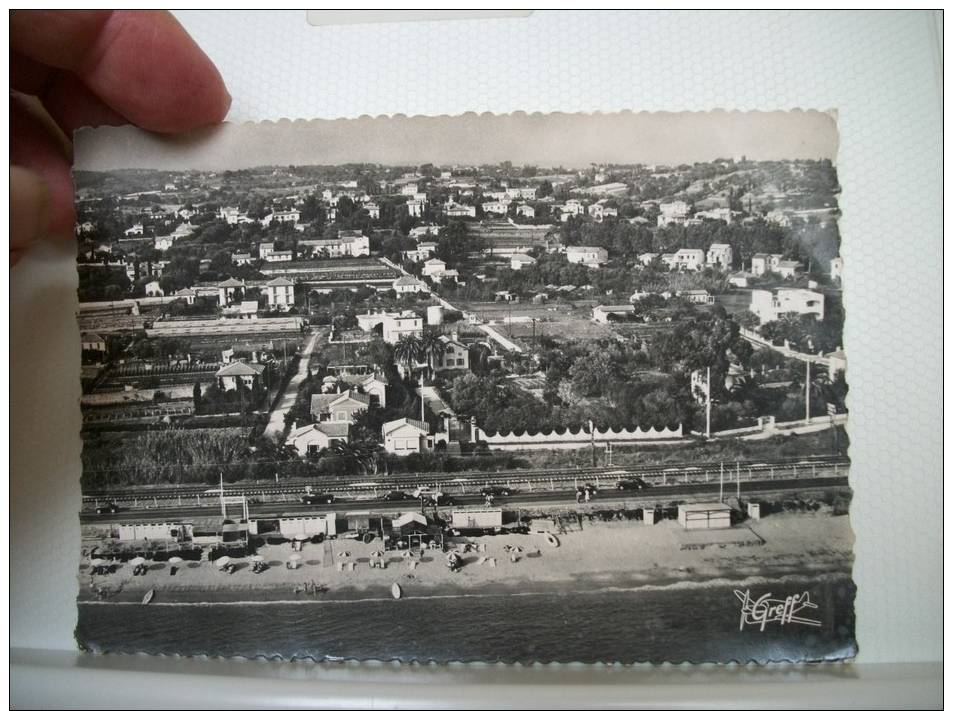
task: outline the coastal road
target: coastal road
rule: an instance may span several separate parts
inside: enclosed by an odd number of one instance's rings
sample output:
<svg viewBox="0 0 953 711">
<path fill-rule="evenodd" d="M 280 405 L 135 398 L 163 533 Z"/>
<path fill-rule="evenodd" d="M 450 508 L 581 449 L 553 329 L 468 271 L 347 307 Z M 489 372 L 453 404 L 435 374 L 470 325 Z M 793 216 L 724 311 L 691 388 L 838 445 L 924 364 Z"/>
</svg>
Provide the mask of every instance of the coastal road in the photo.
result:
<svg viewBox="0 0 953 711">
<path fill-rule="evenodd" d="M 767 495 L 789 491 L 808 491 L 832 489 L 845 489 L 848 485 L 847 477 L 826 477 L 807 480 L 725 480 L 722 486 L 719 482 L 704 484 L 679 484 L 634 490 L 601 489 L 590 503 L 576 504 L 573 491 L 539 492 L 516 492 L 507 497 L 499 496 L 494 505 L 509 509 L 526 508 L 537 506 L 567 505 L 574 508 L 597 509 L 611 505 L 654 506 L 688 498 L 711 500 L 717 497 L 721 489 L 725 497 Z M 416 500 L 394 501 L 355 499 L 337 499 L 333 504 L 307 505 L 296 502 L 261 503 L 248 505 L 251 518 L 285 515 L 318 515 L 329 512 L 342 513 L 362 511 L 387 512 L 402 512 L 420 509 L 420 504 Z M 96 514 L 92 512 L 82 512 L 80 518 L 82 523 L 113 523 L 182 520 L 191 517 L 206 517 L 219 515 L 217 504 L 209 506 L 173 506 L 160 508 L 122 510 L 114 514 Z M 480 495 L 453 496 L 454 506 L 482 506 L 485 502 Z"/>
<path fill-rule="evenodd" d="M 311 356 L 321 335 L 321 331 L 316 331 L 302 352 L 299 362 L 298 370 L 289 381 L 277 404 L 270 414 L 268 423 L 264 431 L 265 436 L 273 439 L 282 435 L 285 427 L 285 415 L 295 403 L 300 385 L 307 376 Z"/>
<path fill-rule="evenodd" d="M 378 497 L 392 490 L 412 491 L 418 486 L 429 485 L 451 495 L 477 494 L 482 486 L 501 485 L 522 491 L 568 491 L 590 480 L 602 489 L 612 488 L 619 479 L 639 477 L 654 486 L 717 482 L 721 476 L 751 481 L 762 479 L 805 479 L 846 476 L 849 471 L 849 460 L 838 456 L 817 455 L 803 458 L 697 463 L 691 461 L 617 467 L 560 468 L 509 470 L 492 472 L 482 471 L 381 474 L 375 478 L 329 476 L 305 479 L 287 479 L 279 482 L 261 481 L 237 482 L 226 486 L 227 495 L 242 495 L 262 501 L 287 502 L 296 500 L 308 486 L 343 497 Z M 197 505 L 216 503 L 219 491 L 206 485 L 183 485 L 116 488 L 87 491 L 83 498 L 85 507 L 94 508 L 106 502 L 115 502 L 126 508 L 167 506 L 173 501 L 178 507 L 189 498 Z"/>
</svg>

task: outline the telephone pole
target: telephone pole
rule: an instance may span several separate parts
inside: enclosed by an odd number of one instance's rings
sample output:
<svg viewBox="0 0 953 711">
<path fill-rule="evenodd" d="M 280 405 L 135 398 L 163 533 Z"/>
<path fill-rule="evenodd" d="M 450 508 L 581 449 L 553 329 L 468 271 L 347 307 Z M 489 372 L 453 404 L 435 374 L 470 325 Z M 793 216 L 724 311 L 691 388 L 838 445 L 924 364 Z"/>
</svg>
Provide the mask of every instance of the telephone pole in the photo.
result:
<svg viewBox="0 0 953 711">
<path fill-rule="evenodd" d="M 706 370 L 706 439 L 711 439 L 711 370 L 709 365 Z"/>
<path fill-rule="evenodd" d="M 810 424 L 810 387 L 811 383 L 810 364 L 811 362 L 809 358 L 806 362 L 805 400 L 805 423 Z"/>
</svg>

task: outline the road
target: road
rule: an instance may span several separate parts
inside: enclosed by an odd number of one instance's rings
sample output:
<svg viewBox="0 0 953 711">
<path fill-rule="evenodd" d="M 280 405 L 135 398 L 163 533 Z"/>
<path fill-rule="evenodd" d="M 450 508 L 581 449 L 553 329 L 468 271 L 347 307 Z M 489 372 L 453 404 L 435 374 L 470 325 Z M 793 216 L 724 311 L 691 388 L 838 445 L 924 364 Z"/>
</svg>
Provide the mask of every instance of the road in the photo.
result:
<svg viewBox="0 0 953 711">
<path fill-rule="evenodd" d="M 265 436 L 273 439 L 283 434 L 285 425 L 285 415 L 295 403 L 300 385 L 307 376 L 310 359 L 320 336 L 320 331 L 316 331 L 302 352 L 297 371 L 289 381 L 277 404 L 270 414 L 268 423 L 264 431 Z"/>
<path fill-rule="evenodd" d="M 634 490 L 601 489 L 590 503 L 581 506 L 597 509 L 608 504 L 645 505 L 668 504 L 673 501 L 693 497 L 711 501 L 722 491 L 725 497 L 761 495 L 793 490 L 802 491 L 844 488 L 848 486 L 847 477 L 826 477 L 813 479 L 793 480 L 744 480 L 702 484 L 678 484 Z M 342 499 L 330 504 L 308 506 L 295 501 L 271 503 L 249 504 L 249 513 L 252 518 L 285 515 L 320 514 L 328 512 L 340 513 L 372 510 L 376 512 L 403 511 L 416 508 L 420 505 L 414 500 L 392 502 L 375 499 Z M 187 505 L 162 508 L 127 510 L 112 514 L 99 515 L 92 512 L 83 512 L 80 517 L 82 523 L 108 523 L 181 520 L 191 517 L 205 517 L 218 515 L 217 502 L 204 506 Z M 529 491 L 515 492 L 508 497 L 498 496 L 495 504 L 509 509 L 545 505 L 562 505 L 577 506 L 572 489 L 556 491 Z M 453 506 L 478 506 L 484 504 L 483 497 L 476 495 L 453 496 Z"/>
<path fill-rule="evenodd" d="M 664 464 L 630 465 L 623 467 L 554 468 L 487 471 L 400 473 L 375 477 L 375 482 L 363 477 L 341 477 L 329 476 L 318 479 L 288 479 L 276 483 L 265 481 L 244 481 L 227 485 L 228 493 L 260 498 L 264 497 L 301 494 L 308 484 L 341 495 L 350 495 L 359 490 L 376 495 L 390 490 L 411 489 L 423 484 L 433 485 L 450 494 L 462 494 L 490 484 L 505 485 L 515 489 L 572 488 L 583 480 L 594 480 L 603 488 L 621 478 L 638 476 L 655 485 L 717 481 L 723 472 L 730 479 L 735 472 L 744 480 L 767 479 L 799 479 L 846 475 L 849 471 L 849 460 L 841 456 L 815 455 L 810 457 L 698 463 L 691 460 Z M 185 498 L 209 499 L 217 495 L 217 490 L 205 485 L 131 487 L 85 491 L 84 502 L 89 506 L 96 506 L 106 501 L 115 501 L 123 504 L 142 501 Z M 267 465 L 263 465 L 263 472 L 267 476 Z"/>
</svg>

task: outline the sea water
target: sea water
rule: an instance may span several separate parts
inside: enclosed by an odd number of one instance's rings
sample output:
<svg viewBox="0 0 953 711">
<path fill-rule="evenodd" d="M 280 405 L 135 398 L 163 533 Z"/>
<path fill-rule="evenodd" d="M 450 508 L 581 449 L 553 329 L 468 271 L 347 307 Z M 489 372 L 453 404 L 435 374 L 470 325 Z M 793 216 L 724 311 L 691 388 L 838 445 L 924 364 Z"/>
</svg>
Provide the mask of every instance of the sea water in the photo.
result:
<svg viewBox="0 0 953 711">
<path fill-rule="evenodd" d="M 406 598 L 347 601 L 309 600 L 261 603 L 178 603 L 156 604 L 80 603 L 77 638 L 86 649 L 97 652 L 137 652 L 192 655 L 333 659 L 519 662 L 731 662 L 841 659 L 855 654 L 853 601 L 855 589 L 848 577 L 828 577 L 697 585 L 678 584 L 664 588 L 610 589 L 586 592 L 552 592 L 415 596 L 411 589 Z M 734 591 L 749 592 L 753 600 L 769 592 L 772 599 L 783 600 L 806 593 L 814 606 L 796 615 L 820 623 L 816 625 L 794 622 L 742 623 L 742 602 Z"/>
</svg>

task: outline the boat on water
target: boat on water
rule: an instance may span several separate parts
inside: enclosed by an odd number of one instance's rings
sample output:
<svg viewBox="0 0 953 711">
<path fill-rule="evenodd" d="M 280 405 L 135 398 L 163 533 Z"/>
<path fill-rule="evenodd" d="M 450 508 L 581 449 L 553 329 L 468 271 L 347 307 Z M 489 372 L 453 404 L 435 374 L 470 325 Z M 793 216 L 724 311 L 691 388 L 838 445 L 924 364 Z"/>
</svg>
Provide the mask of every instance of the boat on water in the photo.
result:
<svg viewBox="0 0 953 711">
<path fill-rule="evenodd" d="M 391 587 L 391 593 L 394 599 L 400 599 L 402 596 L 402 589 L 399 584 L 393 583 Z"/>
<path fill-rule="evenodd" d="M 151 589 L 147 591 L 142 599 L 141 604 L 146 605 L 151 602 L 155 595 L 155 589 Z"/>
</svg>

